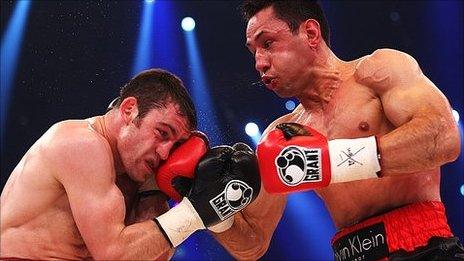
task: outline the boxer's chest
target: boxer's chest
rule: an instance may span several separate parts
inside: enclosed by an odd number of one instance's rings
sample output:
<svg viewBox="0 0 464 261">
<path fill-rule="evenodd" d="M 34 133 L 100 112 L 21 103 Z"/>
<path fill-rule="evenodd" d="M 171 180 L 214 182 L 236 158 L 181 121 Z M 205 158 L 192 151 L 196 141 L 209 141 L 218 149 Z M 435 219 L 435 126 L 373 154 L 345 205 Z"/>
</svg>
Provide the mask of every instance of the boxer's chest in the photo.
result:
<svg viewBox="0 0 464 261">
<path fill-rule="evenodd" d="M 385 116 L 383 112 L 381 101 L 369 88 L 358 84 L 354 81 L 348 80 L 334 94 L 332 98 L 323 111 L 308 111 L 302 110 L 293 117 L 296 122 L 311 126 L 319 131 L 326 136 L 329 140 L 343 138 L 353 138 L 384 134 L 393 128 L 391 124 Z"/>
<path fill-rule="evenodd" d="M 324 201 L 337 227 L 344 227 L 374 214 L 424 198 L 429 199 L 434 197 L 425 194 L 419 190 L 426 187 L 429 191 L 435 191 L 437 182 L 433 173 L 425 180 L 423 173 L 420 180 L 418 175 L 411 175 L 393 178 L 371 179 L 345 183 L 332 184 L 326 188 L 318 189 L 317 193 Z M 373 135 L 381 136 L 391 131 L 395 128 L 386 117 L 379 97 L 367 87 L 358 84 L 353 81 L 346 81 L 334 95 L 329 103 L 322 112 L 310 112 L 302 110 L 295 114 L 292 120 L 300 123 L 309 125 L 321 132 L 330 140 L 334 139 L 366 137 Z"/>
</svg>

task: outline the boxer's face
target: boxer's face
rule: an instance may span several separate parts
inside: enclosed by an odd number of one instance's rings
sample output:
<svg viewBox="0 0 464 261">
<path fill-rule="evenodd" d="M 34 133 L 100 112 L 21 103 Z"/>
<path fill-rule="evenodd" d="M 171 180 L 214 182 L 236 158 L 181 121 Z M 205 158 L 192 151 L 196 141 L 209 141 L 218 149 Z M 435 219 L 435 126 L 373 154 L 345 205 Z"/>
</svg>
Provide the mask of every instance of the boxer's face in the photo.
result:
<svg viewBox="0 0 464 261">
<path fill-rule="evenodd" d="M 311 65 L 314 55 L 308 43 L 308 38 L 302 25 L 296 34 L 292 33 L 286 22 L 276 18 L 273 8 L 269 7 L 260 11 L 249 20 L 246 33 L 246 45 L 255 58 L 255 68 L 259 72 L 261 79 L 267 87 L 281 97 L 289 97 L 296 96 L 304 89 L 306 81 L 304 76 L 302 77 Z"/>
<path fill-rule="evenodd" d="M 118 148 L 122 163 L 128 175 L 135 181 L 142 182 L 154 174 L 158 167 L 160 162 L 166 159 L 174 146 L 188 138 L 190 134 L 186 118 L 178 114 L 178 106 L 172 103 L 168 103 L 166 107 L 151 109 L 142 119 L 136 118 L 130 123 L 123 127 L 118 144 Z"/>
</svg>

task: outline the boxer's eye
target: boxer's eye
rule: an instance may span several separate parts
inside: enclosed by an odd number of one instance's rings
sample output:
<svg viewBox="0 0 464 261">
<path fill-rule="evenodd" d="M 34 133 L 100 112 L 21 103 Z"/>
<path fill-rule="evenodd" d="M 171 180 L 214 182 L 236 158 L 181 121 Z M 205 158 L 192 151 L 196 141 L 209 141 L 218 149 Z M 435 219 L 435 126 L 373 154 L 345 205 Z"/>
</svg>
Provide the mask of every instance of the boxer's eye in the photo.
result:
<svg viewBox="0 0 464 261">
<path fill-rule="evenodd" d="M 169 137 L 169 136 L 168 132 L 165 131 L 161 129 L 157 129 L 157 133 L 158 132 L 160 137 L 163 139 L 168 139 Z"/>
<path fill-rule="evenodd" d="M 269 49 L 270 48 L 272 43 L 274 42 L 270 40 L 266 40 L 263 45 L 263 46 L 265 49 Z"/>
</svg>

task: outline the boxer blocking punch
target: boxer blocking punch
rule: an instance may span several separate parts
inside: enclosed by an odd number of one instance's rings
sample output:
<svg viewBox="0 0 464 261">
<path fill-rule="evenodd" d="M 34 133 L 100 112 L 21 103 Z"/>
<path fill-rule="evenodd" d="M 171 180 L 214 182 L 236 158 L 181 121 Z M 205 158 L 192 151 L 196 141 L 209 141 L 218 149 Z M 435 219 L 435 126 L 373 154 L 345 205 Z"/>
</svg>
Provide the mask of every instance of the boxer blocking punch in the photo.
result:
<svg viewBox="0 0 464 261">
<path fill-rule="evenodd" d="M 191 138 L 177 148 L 161 167 L 156 175 L 157 184 L 162 191 L 172 198 L 178 201 L 183 198 L 174 208 L 154 220 L 163 231 L 165 236 L 173 246 L 177 246 L 191 234 L 197 230 L 208 228 L 217 233 L 225 231 L 233 225 L 233 215 L 242 210 L 256 198 L 260 190 L 260 182 L 256 157 L 251 149 L 245 143 L 237 143 L 231 147 L 226 145 L 215 147 L 206 151 L 207 145 L 207 137 L 196 131 Z"/>
<path fill-rule="evenodd" d="M 195 173 L 195 168 L 203 155 L 208 151 L 208 138 L 202 132 L 194 131 L 189 139 L 172 152 L 172 153 L 165 163 L 160 166 L 156 175 L 155 176 L 156 183 L 160 190 L 166 194 L 170 198 L 178 202 L 180 202 L 185 195 L 187 195 L 192 185 L 192 181 Z"/>
<path fill-rule="evenodd" d="M 237 258 L 257 258 L 262 255 L 263 241 L 248 241 L 250 233 L 261 235 L 262 227 L 246 225 L 254 219 L 245 214 L 259 191 L 259 177 L 255 155 L 244 145 L 224 146 L 208 150 L 206 139 L 195 130 L 197 123 L 194 105 L 181 80 L 169 72 L 159 69 L 152 69 L 139 73 L 121 89 L 119 98 L 113 101 L 106 114 L 80 120 L 70 120 L 57 123 L 32 145 L 11 174 L 1 194 L 1 222 L 0 259 L 32 259 L 36 260 L 55 259 L 138 260 L 169 259 L 173 253 L 173 245 L 177 245 L 194 230 L 230 220 L 214 237 L 222 244 L 228 239 L 224 235 L 235 234 L 234 248 L 228 248 L 229 252 Z M 170 197 L 177 197 L 165 189 L 177 178 L 162 179 L 163 174 L 181 174 L 194 179 L 190 182 L 174 182 L 180 193 L 187 196 L 182 203 L 170 210 L 164 194 L 156 190 L 157 185 L 153 177 L 163 163 L 165 171 L 161 170 L 160 185 Z M 241 249 L 249 249 L 253 249 L 244 253 Z"/>
</svg>

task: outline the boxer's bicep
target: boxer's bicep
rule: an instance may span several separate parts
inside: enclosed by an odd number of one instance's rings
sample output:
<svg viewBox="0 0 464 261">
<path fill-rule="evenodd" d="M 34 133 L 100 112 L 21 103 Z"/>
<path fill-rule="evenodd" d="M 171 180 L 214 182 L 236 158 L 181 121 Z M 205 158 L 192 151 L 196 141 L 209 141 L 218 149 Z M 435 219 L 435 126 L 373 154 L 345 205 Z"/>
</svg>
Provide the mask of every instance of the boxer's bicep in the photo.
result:
<svg viewBox="0 0 464 261">
<path fill-rule="evenodd" d="M 399 157 L 403 157 L 407 159 L 406 155 L 414 150 L 416 157 L 411 157 L 409 162 L 416 162 L 413 164 L 408 164 L 410 169 L 404 169 L 398 168 L 398 172 L 409 172 L 422 171 L 432 169 L 454 160 L 459 156 L 460 144 L 459 132 L 452 115 L 452 111 L 448 101 L 438 88 L 421 72 L 417 72 L 401 79 L 396 85 L 392 85 L 391 88 L 381 95 L 381 101 L 385 115 L 390 122 L 397 128 L 380 139 L 380 150 L 383 155 L 383 162 L 395 162 L 400 163 Z M 400 146 L 404 153 L 393 153 L 393 151 L 397 151 Z M 407 165 L 405 161 L 404 166 Z"/>
<path fill-rule="evenodd" d="M 357 76 L 360 82 L 373 89 L 375 93 L 379 96 L 383 107 L 383 111 L 385 115 L 392 124 L 397 127 L 402 125 L 410 121 L 414 118 L 429 117 L 440 117 L 447 112 L 451 117 L 449 105 L 445 97 L 439 90 L 422 72 L 416 60 L 409 55 L 395 50 L 382 49 L 375 52 L 359 63 L 357 70 Z"/>
<path fill-rule="evenodd" d="M 96 188 L 94 187 L 99 185 L 91 185 L 95 188 L 89 188 L 82 190 L 77 190 L 70 188 L 68 195 L 71 207 L 76 224 L 83 239 L 88 249 L 96 259 L 104 258 L 112 255 L 111 251 L 118 251 L 124 247 L 119 246 L 119 236 L 125 227 L 124 222 L 125 210 L 124 201 L 124 197 L 116 186 Z"/>
<path fill-rule="evenodd" d="M 441 121 L 443 117 L 451 119 L 451 110 L 447 101 L 443 94 L 436 88 L 432 82 L 425 77 L 421 72 L 403 81 L 391 86 L 384 92 L 380 94 L 380 97 L 385 115 L 390 122 L 395 126 L 398 127 L 414 119 L 419 119 L 429 121 L 431 124 L 434 121 Z"/>
<path fill-rule="evenodd" d="M 362 83 L 371 88 L 377 94 L 381 101 L 383 114 L 396 128 L 381 137 L 379 143 L 382 159 L 381 163 L 383 173 L 410 173 L 432 169 L 452 160 L 459 154 L 459 133 L 453 119 L 450 106 L 446 98 L 434 84 L 423 74 L 415 60 L 410 56 L 401 52 L 388 50 L 383 52 L 375 53 L 366 62 L 359 66 Z"/>
</svg>

